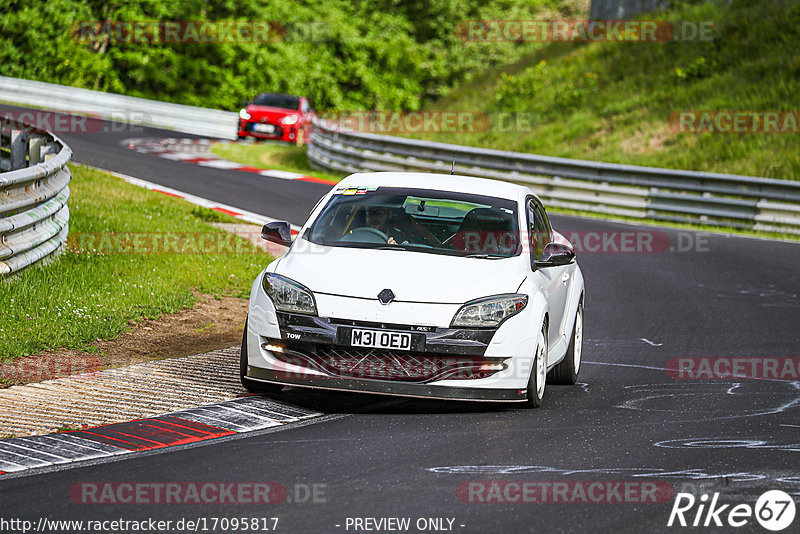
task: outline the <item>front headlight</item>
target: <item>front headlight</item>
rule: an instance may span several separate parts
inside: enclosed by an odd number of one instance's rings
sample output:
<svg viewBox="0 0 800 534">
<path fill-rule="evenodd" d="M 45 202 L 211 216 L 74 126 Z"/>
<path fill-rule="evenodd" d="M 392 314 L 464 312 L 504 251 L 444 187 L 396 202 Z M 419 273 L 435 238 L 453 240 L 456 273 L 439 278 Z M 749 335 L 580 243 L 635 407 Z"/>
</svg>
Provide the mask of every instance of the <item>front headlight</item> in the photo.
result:
<svg viewBox="0 0 800 534">
<path fill-rule="evenodd" d="M 483 298 L 469 302 L 462 306 L 456 314 L 450 326 L 455 327 L 472 328 L 479 327 L 496 327 L 508 318 L 520 312 L 527 305 L 528 296 L 519 294 L 511 294 Z"/>
<path fill-rule="evenodd" d="M 262 285 L 265 291 L 272 301 L 277 310 L 281 311 L 305 314 L 316 315 L 317 311 L 313 295 L 309 289 L 295 281 L 285 277 L 271 273 L 266 273 L 263 278 Z"/>
<path fill-rule="evenodd" d="M 240 118 L 241 118 L 244 120 L 248 120 L 252 117 L 251 116 L 247 111 L 246 109 L 241 109 L 239 113 Z"/>
<path fill-rule="evenodd" d="M 292 125 L 298 122 L 300 116 L 296 115 L 290 115 L 284 117 L 280 119 L 280 123 L 284 125 Z"/>
</svg>

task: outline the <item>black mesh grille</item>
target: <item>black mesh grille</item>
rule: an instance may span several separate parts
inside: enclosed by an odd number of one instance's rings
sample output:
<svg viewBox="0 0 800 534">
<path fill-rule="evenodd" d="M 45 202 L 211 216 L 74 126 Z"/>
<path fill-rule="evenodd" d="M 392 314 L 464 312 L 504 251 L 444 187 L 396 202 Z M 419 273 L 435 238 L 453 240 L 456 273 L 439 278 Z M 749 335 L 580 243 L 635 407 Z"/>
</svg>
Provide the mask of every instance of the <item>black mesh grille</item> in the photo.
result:
<svg viewBox="0 0 800 534">
<path fill-rule="evenodd" d="M 408 352 L 356 347 L 328 346 L 318 346 L 315 356 L 292 352 L 275 354 L 277 358 L 287 363 L 317 370 L 332 376 L 354 378 L 411 382 L 425 382 L 444 379 L 471 379 L 484 378 L 493 374 L 498 370 L 481 370 L 481 366 L 492 362 L 484 358 L 461 356 L 446 356 L 415 352 Z"/>
</svg>

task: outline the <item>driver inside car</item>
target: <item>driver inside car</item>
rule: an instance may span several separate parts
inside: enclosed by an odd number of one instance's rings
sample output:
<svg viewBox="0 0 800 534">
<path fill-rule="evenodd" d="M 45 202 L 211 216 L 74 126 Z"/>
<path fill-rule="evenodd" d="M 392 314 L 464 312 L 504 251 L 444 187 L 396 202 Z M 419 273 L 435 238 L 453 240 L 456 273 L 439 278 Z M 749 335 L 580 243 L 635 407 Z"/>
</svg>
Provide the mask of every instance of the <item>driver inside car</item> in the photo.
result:
<svg viewBox="0 0 800 534">
<path fill-rule="evenodd" d="M 378 206 L 373 206 L 365 208 L 366 225 L 380 231 L 388 236 L 387 244 L 406 244 L 413 239 L 416 244 L 425 244 L 440 247 L 441 243 L 428 229 L 401 210 L 397 212 L 388 207 Z"/>
<path fill-rule="evenodd" d="M 366 225 L 380 231 L 388 236 L 387 244 L 397 244 L 397 240 L 395 239 L 395 235 L 400 236 L 401 230 L 389 224 L 390 218 L 389 209 L 387 207 L 375 206 L 365 208 Z"/>
</svg>

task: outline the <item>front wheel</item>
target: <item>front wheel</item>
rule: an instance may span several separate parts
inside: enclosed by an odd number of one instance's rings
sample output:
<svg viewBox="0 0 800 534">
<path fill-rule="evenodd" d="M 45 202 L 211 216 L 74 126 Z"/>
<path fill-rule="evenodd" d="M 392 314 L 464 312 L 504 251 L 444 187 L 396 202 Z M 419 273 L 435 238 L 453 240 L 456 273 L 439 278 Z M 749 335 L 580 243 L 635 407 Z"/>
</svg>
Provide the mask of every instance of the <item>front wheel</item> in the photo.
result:
<svg viewBox="0 0 800 534">
<path fill-rule="evenodd" d="M 527 406 L 531 408 L 538 408 L 542 403 L 545 387 L 546 380 L 547 356 L 547 327 L 544 323 L 539 334 L 535 351 L 534 356 L 533 364 L 527 388 Z"/>
<path fill-rule="evenodd" d="M 244 330 L 240 354 L 240 376 L 241 382 L 245 389 L 252 393 L 261 393 L 276 394 L 282 392 L 283 386 L 278 384 L 264 383 L 252 380 L 247 377 L 248 356 L 247 341 L 247 321 Z"/>
<path fill-rule="evenodd" d="M 569 347 L 567 353 L 563 359 L 550 373 L 548 377 L 550 382 L 554 384 L 567 385 L 571 385 L 576 383 L 581 363 L 583 330 L 583 308 L 582 303 L 579 303 L 576 315 Z"/>
</svg>

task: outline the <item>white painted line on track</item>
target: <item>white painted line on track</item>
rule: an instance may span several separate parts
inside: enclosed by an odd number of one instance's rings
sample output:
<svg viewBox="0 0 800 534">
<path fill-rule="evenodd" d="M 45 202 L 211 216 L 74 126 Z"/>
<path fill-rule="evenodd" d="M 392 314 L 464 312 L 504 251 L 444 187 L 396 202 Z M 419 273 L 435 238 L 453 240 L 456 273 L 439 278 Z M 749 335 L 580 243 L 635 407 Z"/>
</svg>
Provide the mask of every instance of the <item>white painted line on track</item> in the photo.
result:
<svg viewBox="0 0 800 534">
<path fill-rule="evenodd" d="M 94 167 L 96 169 L 121 179 L 130 184 L 181 199 L 196 205 L 217 210 L 242 220 L 255 224 L 262 225 L 279 220 L 273 218 L 207 199 L 128 175 L 100 168 Z M 298 233 L 301 227 L 296 225 L 291 225 L 293 233 Z"/>
</svg>

